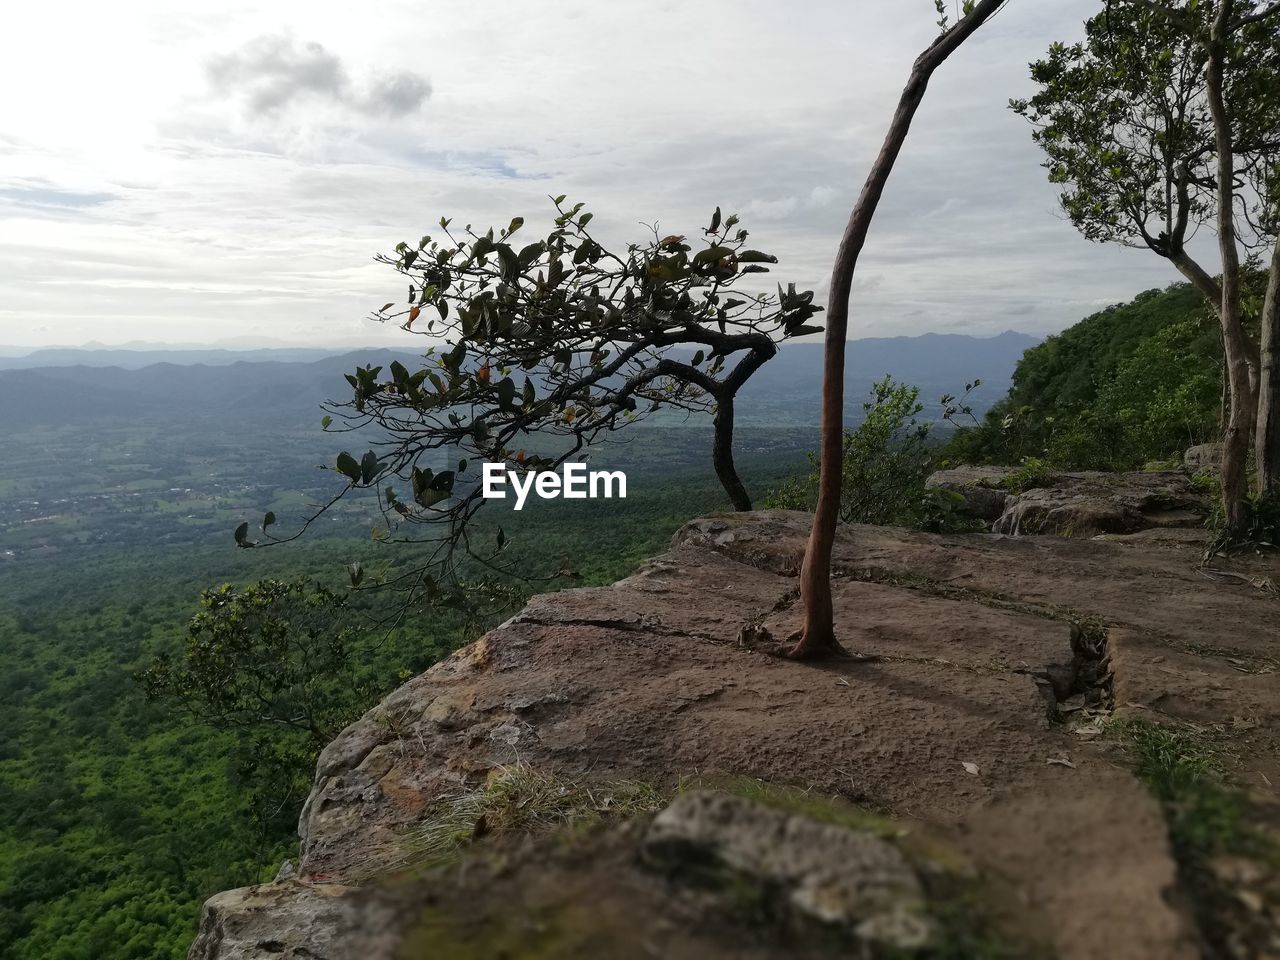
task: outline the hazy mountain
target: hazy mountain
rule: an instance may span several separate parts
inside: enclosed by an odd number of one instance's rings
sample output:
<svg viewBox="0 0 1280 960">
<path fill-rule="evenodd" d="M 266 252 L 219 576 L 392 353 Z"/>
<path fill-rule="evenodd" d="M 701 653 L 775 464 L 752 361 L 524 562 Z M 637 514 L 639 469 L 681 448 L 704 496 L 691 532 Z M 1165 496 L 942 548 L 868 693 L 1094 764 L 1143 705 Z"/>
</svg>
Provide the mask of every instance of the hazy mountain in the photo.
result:
<svg viewBox="0 0 1280 960">
<path fill-rule="evenodd" d="M 71 366 L 118 367 L 125 369 L 139 369 L 160 363 L 219 366 L 240 362 L 260 362 L 265 361 L 298 362 L 316 361 L 333 355 L 335 350 L 318 348 L 281 348 L 238 350 L 201 347 L 190 348 L 174 346 L 147 345 L 143 347 L 77 348 L 44 348 L 17 355 L 5 355 L 5 350 L 0 347 L 0 370 Z"/>
<path fill-rule="evenodd" d="M 210 417 L 247 420 L 259 424 L 308 422 L 319 417 L 318 405 L 327 397 L 345 397 L 347 388 L 342 375 L 367 362 L 385 365 L 395 358 L 413 369 L 419 358 L 411 353 L 372 348 L 318 359 L 312 350 L 214 351 L 157 350 L 43 351 L 21 358 L 25 368 L 0 370 L 0 409 L 11 424 L 69 425 L 124 419 L 180 425 L 185 419 Z M 855 414 L 873 381 L 886 374 L 921 387 L 922 400 L 931 405 L 942 393 L 961 393 L 965 383 L 980 378 L 984 385 L 972 395 L 976 407 L 983 410 L 1007 392 L 1011 373 L 1024 350 L 1040 341 L 1036 337 L 1010 332 L 991 338 L 930 334 L 926 336 L 856 340 L 849 343 L 846 386 L 850 414 Z M 738 404 L 743 423 L 812 423 L 820 406 L 822 347 L 817 344 L 787 345 L 752 378 Z"/>
<path fill-rule="evenodd" d="M 967 382 L 983 381 L 969 396 L 976 411 L 984 411 L 1009 392 L 1012 372 L 1025 351 L 1042 341 L 1039 337 L 1010 331 L 988 338 L 949 334 L 928 334 L 916 337 L 872 338 L 849 341 L 846 352 L 846 409 L 854 420 L 873 383 L 887 374 L 899 381 L 919 386 L 925 407 L 933 406 L 944 393 L 961 394 Z M 820 409 L 823 351 L 821 344 L 786 345 L 749 380 L 736 406 L 745 421 L 797 420 L 814 423 Z"/>
</svg>

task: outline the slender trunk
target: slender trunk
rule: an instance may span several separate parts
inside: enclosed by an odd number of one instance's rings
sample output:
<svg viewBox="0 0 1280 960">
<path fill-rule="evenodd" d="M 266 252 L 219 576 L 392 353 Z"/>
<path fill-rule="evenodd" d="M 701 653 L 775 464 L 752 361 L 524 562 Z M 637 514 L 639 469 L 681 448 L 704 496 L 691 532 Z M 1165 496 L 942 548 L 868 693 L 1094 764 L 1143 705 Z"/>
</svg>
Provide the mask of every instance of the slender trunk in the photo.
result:
<svg viewBox="0 0 1280 960">
<path fill-rule="evenodd" d="M 1223 95 L 1227 40 L 1232 19 L 1233 0 L 1219 0 L 1210 33 L 1206 63 L 1206 94 L 1214 128 L 1217 158 L 1217 233 L 1222 266 L 1221 295 L 1219 314 L 1223 335 L 1224 356 L 1230 393 L 1230 407 L 1223 439 L 1221 490 L 1227 533 L 1238 534 L 1246 524 L 1246 500 L 1248 492 L 1247 461 L 1250 438 L 1254 428 L 1254 401 L 1256 386 L 1256 371 L 1250 368 L 1250 345 L 1243 328 L 1240 283 L 1240 266 L 1234 219 L 1234 150 L 1230 120 Z"/>
<path fill-rule="evenodd" d="M 844 373 L 849 304 L 854 271 L 881 196 L 934 70 L 999 8 L 1005 0 L 981 0 L 972 11 L 932 43 L 914 63 L 882 145 L 852 211 L 840 243 L 832 273 L 825 340 L 818 502 L 802 568 L 800 587 L 804 610 L 803 630 L 789 656 L 799 659 L 824 656 L 840 650 L 834 634 L 833 605 L 830 580 L 832 551 L 839 517 L 841 494 L 843 434 Z"/>
<path fill-rule="evenodd" d="M 1280 497 L 1280 238 L 1276 239 L 1273 252 L 1261 317 L 1261 338 L 1257 422 L 1255 444 L 1258 471 L 1257 476 L 1259 494 L 1271 497 Z"/>
<path fill-rule="evenodd" d="M 751 511 L 752 505 L 749 496 L 736 471 L 732 452 L 734 425 L 734 398 L 731 393 L 717 398 L 717 407 L 714 419 L 713 465 L 717 476 L 736 511 Z"/>
</svg>

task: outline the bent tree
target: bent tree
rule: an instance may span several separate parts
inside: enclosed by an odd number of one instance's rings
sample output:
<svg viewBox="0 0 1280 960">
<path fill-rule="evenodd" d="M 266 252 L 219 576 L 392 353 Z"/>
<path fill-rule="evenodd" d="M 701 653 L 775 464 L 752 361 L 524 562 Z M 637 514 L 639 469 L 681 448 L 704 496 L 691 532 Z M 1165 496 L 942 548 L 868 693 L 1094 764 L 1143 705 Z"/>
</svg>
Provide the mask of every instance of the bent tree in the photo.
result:
<svg viewBox="0 0 1280 960">
<path fill-rule="evenodd" d="M 814 520 L 801 571 L 801 595 L 804 607 L 803 626 L 788 655 L 796 659 L 817 658 L 841 652 L 834 633 L 833 607 L 830 581 L 832 552 L 840 511 L 842 475 L 844 367 L 850 297 L 854 272 L 874 214 L 932 74 L 954 51 L 1001 7 L 1006 0 L 966 0 L 963 18 L 948 27 L 944 4 L 938 2 L 942 33 L 915 60 L 880 150 L 870 170 L 850 216 L 837 251 L 830 287 L 824 359 L 819 484 Z"/>
<path fill-rule="evenodd" d="M 1247 522 L 1247 459 L 1251 438 L 1256 432 L 1260 488 L 1274 491 L 1280 478 L 1280 384 L 1276 366 L 1277 280 L 1280 252 L 1271 251 L 1270 280 L 1261 308 L 1247 290 L 1251 256 L 1277 244 L 1277 165 L 1280 154 L 1280 5 L 1228 0 L 1155 3 L 1144 0 L 1111 0 L 1104 11 L 1086 22 L 1086 40 L 1073 45 L 1057 43 L 1030 70 L 1041 90 L 1029 99 L 1011 101 L 1011 107 L 1034 125 L 1033 139 L 1045 152 L 1050 181 L 1061 185 L 1060 203 L 1073 224 L 1089 240 L 1148 249 L 1171 263 L 1204 297 L 1219 323 L 1227 394 L 1221 486 L 1227 531 L 1239 532 Z M 1188 246 L 1202 225 L 1216 233 L 1217 259 L 1207 265 Z M 1249 329 L 1261 320 L 1262 352 Z"/>
<path fill-rule="evenodd" d="M 737 217 L 716 209 L 698 241 L 652 229 L 647 239 L 614 253 L 593 233 L 591 212 L 558 196 L 550 232 L 521 244 L 522 217 L 499 230 L 456 229 L 442 218 L 439 234 L 378 257 L 409 282 L 406 300 L 385 304 L 374 316 L 432 341 L 417 371 L 395 361 L 386 368 L 364 367 L 347 376 L 351 399 L 327 405 L 326 429 L 357 432 L 371 444 L 363 456 L 342 452 L 334 465 L 348 485 L 307 524 L 352 490 L 376 488 L 390 538 L 427 545 L 423 558 L 382 585 L 404 588 L 411 599 L 465 606 L 500 591 L 498 583 L 515 570 L 503 555 L 509 544 L 500 528 L 495 539 L 477 543 L 472 520 L 485 503 L 479 478 L 482 462 L 499 463 L 518 474 L 554 470 L 664 409 L 714 416 L 713 467 L 735 509 L 750 510 L 750 501 L 732 455 L 735 397 L 751 376 L 789 338 L 822 331 L 808 322 L 820 312 L 811 292 L 778 285 L 771 294 L 750 287 L 778 258 L 751 247 Z M 267 515 L 262 542 L 250 542 L 247 523 L 236 532 L 243 547 L 285 542 L 269 534 L 274 517 Z M 356 567 L 351 578 L 358 586 L 365 573 Z"/>
</svg>

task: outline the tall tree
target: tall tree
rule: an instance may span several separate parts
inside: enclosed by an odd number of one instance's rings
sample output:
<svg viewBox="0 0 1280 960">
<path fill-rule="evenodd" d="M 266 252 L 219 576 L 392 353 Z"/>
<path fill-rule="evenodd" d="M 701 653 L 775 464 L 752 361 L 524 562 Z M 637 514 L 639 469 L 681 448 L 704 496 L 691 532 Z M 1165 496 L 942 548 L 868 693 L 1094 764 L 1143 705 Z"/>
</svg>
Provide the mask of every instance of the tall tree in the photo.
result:
<svg viewBox="0 0 1280 960">
<path fill-rule="evenodd" d="M 841 652 L 835 636 L 831 587 L 831 558 L 841 505 L 845 355 L 852 279 L 874 214 L 933 72 L 967 39 L 1002 6 L 1005 0 L 965 0 L 963 18 L 948 26 L 944 4 L 938 0 L 941 34 L 915 60 L 880 150 L 870 170 L 850 216 L 836 254 L 829 295 L 823 379 L 819 487 L 814 520 L 801 572 L 801 594 L 804 605 L 804 624 L 788 655 L 796 659 L 818 658 Z"/>
<path fill-rule="evenodd" d="M 1090 240 L 1147 248 L 1168 261 L 1203 294 L 1220 322 L 1226 383 L 1222 496 L 1228 529 L 1239 530 L 1246 523 L 1247 457 L 1251 436 L 1275 406 L 1280 377 L 1259 404 L 1260 368 L 1258 347 L 1247 330 L 1243 289 L 1248 254 L 1276 240 L 1267 216 L 1270 175 L 1280 149 L 1275 120 L 1279 94 L 1277 23 L 1280 6 L 1228 0 L 1155 3 L 1150 0 L 1108 0 L 1103 11 L 1086 22 L 1086 40 L 1073 45 L 1057 43 L 1030 70 L 1041 89 L 1033 98 L 1011 101 L 1011 107 L 1036 127 L 1033 137 L 1045 152 L 1050 181 L 1062 185 L 1061 204 L 1074 225 Z M 1217 263 L 1206 267 L 1187 247 L 1200 226 L 1210 226 L 1217 234 Z"/>
</svg>

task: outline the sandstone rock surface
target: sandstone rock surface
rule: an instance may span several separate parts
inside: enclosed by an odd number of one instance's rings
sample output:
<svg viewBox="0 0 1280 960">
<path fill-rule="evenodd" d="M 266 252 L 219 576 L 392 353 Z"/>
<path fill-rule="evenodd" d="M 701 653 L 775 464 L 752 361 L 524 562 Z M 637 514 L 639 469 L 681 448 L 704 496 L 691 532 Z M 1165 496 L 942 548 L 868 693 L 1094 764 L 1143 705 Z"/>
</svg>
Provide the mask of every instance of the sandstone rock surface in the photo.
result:
<svg viewBox="0 0 1280 960">
<path fill-rule="evenodd" d="M 989 523 L 994 532 L 1017 536 L 1042 534 L 1076 538 L 1088 538 L 1101 535 L 1125 535 L 1159 527 L 1201 531 L 1193 540 L 1207 541 L 1202 525 L 1210 506 L 1206 493 L 1196 489 L 1187 473 L 1175 470 L 1108 473 L 1093 471 L 1053 473 L 1025 491 L 1004 489 L 1015 474 L 1012 467 L 966 466 L 937 472 L 927 480 L 928 486 L 964 496 L 963 512 Z"/>
<path fill-rule="evenodd" d="M 1275 669 L 1280 620 L 1275 561 L 1249 560 L 1211 577 L 1198 567 L 1198 553 L 1168 543 L 989 535 L 939 536 L 857 525 L 842 529 L 835 551 L 835 606 L 839 635 L 858 660 L 807 666 L 766 656 L 738 642 L 747 624 L 781 639 L 800 624 L 795 582 L 810 518 L 805 514 L 771 511 L 706 517 L 684 526 L 665 553 L 613 587 L 571 590 L 535 598 L 519 615 L 397 690 L 337 738 L 324 752 L 302 817 L 300 878 L 213 898 L 191 956 L 204 960 L 266 956 L 328 956 L 316 945 L 354 927 L 327 893 L 334 884 L 364 897 L 380 878 L 413 865 L 405 837 L 433 817 L 442 799 L 473 787 L 497 766 L 518 762 L 578 778 L 631 778 L 674 791 L 684 778 L 745 777 L 838 798 L 947 835 L 983 876 L 998 876 L 1013 889 L 1020 913 L 1043 918 L 1045 934 L 1063 960 L 1103 956 L 1189 958 L 1199 956 L 1197 927 L 1182 895 L 1160 808 L 1118 755 L 1082 724 L 1078 703 L 1197 724 L 1236 724 L 1248 760 L 1240 773 L 1264 791 L 1279 783 L 1280 683 Z M 1130 483 L 1136 509 L 1175 509 L 1184 488 L 1173 478 Z M 268 937 L 305 928 L 309 953 L 253 953 Z M 685 917 L 662 943 L 676 957 L 699 925 Z M 606 846 L 587 862 L 632 862 L 634 848 Z M 444 905 L 451 895 L 427 884 L 413 895 Z M 365 938 L 357 956 L 393 957 Z M 648 903 L 646 889 L 627 887 L 637 904 Z"/>
</svg>

